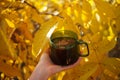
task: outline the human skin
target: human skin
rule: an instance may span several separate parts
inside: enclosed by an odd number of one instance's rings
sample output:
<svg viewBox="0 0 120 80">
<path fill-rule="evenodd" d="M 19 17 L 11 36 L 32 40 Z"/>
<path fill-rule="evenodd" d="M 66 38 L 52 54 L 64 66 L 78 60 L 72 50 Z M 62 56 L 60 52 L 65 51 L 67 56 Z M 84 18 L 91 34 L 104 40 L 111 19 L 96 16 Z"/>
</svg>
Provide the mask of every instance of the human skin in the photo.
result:
<svg viewBox="0 0 120 80">
<path fill-rule="evenodd" d="M 81 59 L 80 57 L 77 61 L 77 62 L 72 65 L 66 66 L 62 66 L 53 64 L 53 63 L 50 58 L 49 55 L 50 51 L 48 48 L 41 56 L 40 60 L 39 61 L 31 75 L 29 79 L 30 80 L 48 80 L 49 77 L 54 74 L 61 71 L 72 68 L 78 64 L 79 64 L 79 63 Z"/>
</svg>

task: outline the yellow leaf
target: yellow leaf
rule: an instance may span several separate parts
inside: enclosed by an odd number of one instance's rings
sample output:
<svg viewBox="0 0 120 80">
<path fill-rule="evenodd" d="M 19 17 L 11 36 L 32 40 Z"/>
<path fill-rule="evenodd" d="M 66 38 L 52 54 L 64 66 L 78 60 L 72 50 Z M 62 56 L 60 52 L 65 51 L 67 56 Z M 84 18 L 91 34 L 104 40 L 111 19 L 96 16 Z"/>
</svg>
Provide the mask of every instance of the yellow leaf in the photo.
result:
<svg viewBox="0 0 120 80">
<path fill-rule="evenodd" d="M 63 76 L 63 80 L 87 80 L 95 71 L 96 73 L 96 71 L 98 67 L 99 66 L 93 63 L 87 63 L 83 65 L 79 65 L 67 71 L 64 77 Z"/>
<path fill-rule="evenodd" d="M 116 58 L 108 58 L 110 57 L 103 59 L 103 63 L 101 64 L 103 64 L 103 68 L 107 69 L 112 72 L 113 75 L 114 73 L 114 77 L 116 75 L 117 76 L 119 74 L 120 70 L 120 60 Z M 108 73 L 108 75 L 109 75 L 109 74 Z"/>
<path fill-rule="evenodd" d="M 76 27 L 74 23 L 73 22 L 73 21 L 70 16 L 69 16 L 64 12 L 63 11 L 60 15 L 60 16 L 64 17 L 60 19 L 58 23 L 58 25 L 56 29 L 57 31 L 57 29 L 60 30 L 60 29 L 63 30 L 70 30 L 76 32 L 78 34 L 79 34 L 79 30 L 77 26 Z"/>
<path fill-rule="evenodd" d="M 102 40 L 102 36 L 99 32 L 95 34 L 90 37 L 91 42 L 94 44 L 98 43 Z"/>
<path fill-rule="evenodd" d="M 114 19 L 112 24 L 113 26 L 114 29 L 115 27 L 115 31 L 113 31 L 119 33 L 120 31 L 120 11 L 117 10 L 120 10 L 120 6 L 117 6 L 115 10 L 115 15 L 116 13 L 117 18 Z"/>
<path fill-rule="evenodd" d="M 0 28 L 6 35 L 7 33 L 7 29 L 9 26 L 5 20 L 5 19 L 1 20 L 0 21 Z"/>
<path fill-rule="evenodd" d="M 102 0 L 94 0 L 95 3 L 99 13 L 100 13 L 102 18 L 103 18 L 106 16 L 106 18 L 110 17 L 111 18 L 115 18 L 116 16 L 114 12 L 114 6 L 110 5 L 109 3 Z M 103 16 L 104 17 L 102 17 L 102 16 Z"/>
<path fill-rule="evenodd" d="M 107 52 L 108 52 L 115 47 L 116 43 L 116 41 L 114 37 L 110 42 L 107 38 L 101 41 L 96 45 L 98 45 L 97 50 L 99 54 L 107 54 Z"/>
<path fill-rule="evenodd" d="M 15 27 L 14 23 L 7 19 L 4 20 L 8 23 L 9 27 L 14 28 L 15 28 Z"/>
<path fill-rule="evenodd" d="M 71 5 L 73 6 L 70 8 L 72 8 L 72 12 L 75 14 L 71 15 L 72 20 L 73 18 L 74 24 L 78 24 L 79 23 L 81 25 L 83 25 L 83 22 L 81 17 L 82 9 L 80 5 L 81 4 L 76 3 L 75 5 L 75 3 Z M 73 15 L 74 15 L 74 16 L 73 17 Z"/>
<path fill-rule="evenodd" d="M 63 80 L 63 78 L 66 73 L 65 71 L 60 71 L 62 72 L 57 73 L 49 78 L 48 80 Z"/>
<path fill-rule="evenodd" d="M 1 21 L 0 25 L 1 23 L 0 30 L 0 41 L 1 39 L 0 44 L 0 55 L 12 58 L 15 58 L 17 54 L 15 54 L 15 52 L 14 48 L 13 48 L 11 43 L 8 37 L 7 36 L 7 30 L 8 26 L 6 22 L 5 21 Z"/>
<path fill-rule="evenodd" d="M 92 10 L 91 6 L 88 1 L 84 0 L 83 3 L 82 8 L 82 12 L 81 16 L 83 21 L 86 22 L 90 21 L 92 16 L 92 12 L 91 14 Z"/>
<path fill-rule="evenodd" d="M 104 71 L 102 73 L 103 77 L 101 77 L 101 79 L 112 80 L 118 80 L 119 79 L 119 75 L 118 77 L 120 70 L 120 60 L 116 58 L 111 58 L 107 57 L 103 59 L 102 62 L 101 67 L 102 67 Z"/>
<path fill-rule="evenodd" d="M 97 71 L 98 65 L 94 65 L 96 66 L 90 67 L 92 68 L 88 70 L 84 75 L 79 78 L 81 80 L 88 80 L 89 77 L 94 73 L 95 73 L 96 69 Z"/>
<path fill-rule="evenodd" d="M 19 21 L 20 17 L 18 13 L 16 13 L 18 12 L 14 10 L 9 8 L 5 8 L 7 9 L 2 10 L 1 15 L 3 18 L 6 18 L 11 21 L 15 23 L 17 23 Z M 14 3 L 13 2 L 13 4 L 14 4 Z M 8 6 L 7 5 L 7 7 L 8 7 Z M 16 8 L 16 7 L 15 6 L 15 8 Z"/>
<path fill-rule="evenodd" d="M 120 4 L 120 0 L 116 0 L 118 1 L 116 2 Z"/>
<path fill-rule="evenodd" d="M 48 44 L 48 42 L 47 35 L 51 28 L 54 27 L 57 22 L 58 18 L 57 17 L 53 17 L 53 18 L 46 22 L 42 24 L 40 28 L 36 33 L 33 41 L 32 48 L 32 52 L 35 57 L 37 57 L 43 50 Z"/>
<path fill-rule="evenodd" d="M 13 77 L 17 76 L 22 77 L 21 71 L 17 68 L 9 65 L 3 62 L 2 61 L 1 59 L 0 62 L 0 71 L 5 73 L 7 75 L 12 77 L 13 75 Z"/>
<path fill-rule="evenodd" d="M 118 34 L 120 31 L 120 16 L 118 19 L 117 17 L 116 24 L 114 26 L 116 31 L 117 31 Z"/>
<path fill-rule="evenodd" d="M 17 25 L 17 29 L 23 34 L 20 35 L 24 35 L 25 38 L 31 41 L 33 40 L 33 37 L 31 32 L 29 31 L 27 23 L 23 22 L 19 22 Z"/>
<path fill-rule="evenodd" d="M 95 34 L 100 31 L 99 27 L 100 29 L 100 24 L 95 18 L 93 19 L 92 19 L 90 27 L 90 29 L 93 33 L 94 34 Z"/>
<path fill-rule="evenodd" d="M 84 0 L 82 6 L 83 11 L 86 11 L 84 12 L 89 13 L 90 16 L 92 9 L 90 3 L 88 1 Z"/>
<path fill-rule="evenodd" d="M 38 22 L 40 24 L 44 22 L 44 20 L 42 16 L 43 15 L 40 15 L 37 11 L 32 9 L 28 9 L 27 11 L 29 14 L 32 10 L 31 16 L 32 15 L 31 21 L 32 20 Z M 47 15 L 46 14 L 46 16 L 47 16 Z"/>
</svg>

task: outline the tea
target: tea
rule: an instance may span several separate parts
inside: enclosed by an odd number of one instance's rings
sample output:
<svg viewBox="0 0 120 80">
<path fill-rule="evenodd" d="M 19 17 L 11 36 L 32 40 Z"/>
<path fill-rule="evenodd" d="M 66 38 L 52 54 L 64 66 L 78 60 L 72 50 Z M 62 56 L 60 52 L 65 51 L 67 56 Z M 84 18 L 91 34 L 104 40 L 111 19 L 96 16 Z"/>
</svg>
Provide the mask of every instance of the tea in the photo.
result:
<svg viewBox="0 0 120 80">
<path fill-rule="evenodd" d="M 79 48 L 76 43 L 77 43 L 76 40 L 70 37 L 61 37 L 57 38 L 50 40 L 55 44 L 51 46 L 51 50 L 52 52 L 50 54 L 51 59 L 55 64 L 60 65 L 69 65 L 75 63 L 79 57 Z"/>
<path fill-rule="evenodd" d="M 88 44 L 82 40 L 78 40 L 78 36 L 75 32 L 67 30 L 59 30 L 61 31 L 57 31 L 52 34 L 50 38 L 50 46 L 51 50 L 50 54 L 51 60 L 52 60 L 54 64 L 66 66 L 66 65 L 70 65 L 74 63 L 78 60 L 79 57 L 85 57 L 89 55 L 89 53 Z"/>
</svg>

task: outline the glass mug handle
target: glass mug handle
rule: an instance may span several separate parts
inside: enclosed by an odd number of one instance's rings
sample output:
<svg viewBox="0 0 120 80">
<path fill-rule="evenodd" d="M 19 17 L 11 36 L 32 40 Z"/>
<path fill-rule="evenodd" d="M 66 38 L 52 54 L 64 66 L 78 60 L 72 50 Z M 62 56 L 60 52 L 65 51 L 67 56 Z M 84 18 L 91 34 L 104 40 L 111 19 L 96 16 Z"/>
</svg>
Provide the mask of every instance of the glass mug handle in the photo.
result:
<svg viewBox="0 0 120 80">
<path fill-rule="evenodd" d="M 88 44 L 82 40 L 79 40 L 77 41 L 79 46 L 80 46 L 80 55 L 79 56 L 81 57 L 85 57 L 89 55 L 89 51 Z"/>
</svg>

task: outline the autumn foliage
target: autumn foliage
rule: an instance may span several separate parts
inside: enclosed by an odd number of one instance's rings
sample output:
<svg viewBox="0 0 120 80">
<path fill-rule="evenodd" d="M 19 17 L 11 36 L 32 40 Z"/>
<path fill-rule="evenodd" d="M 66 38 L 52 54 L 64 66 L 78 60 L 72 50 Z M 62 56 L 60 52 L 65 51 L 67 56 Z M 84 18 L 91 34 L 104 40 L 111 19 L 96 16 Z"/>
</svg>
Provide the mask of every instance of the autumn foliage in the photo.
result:
<svg viewBox="0 0 120 80">
<path fill-rule="evenodd" d="M 90 55 L 89 56 L 82 59 L 79 65 L 72 69 L 58 73 L 50 77 L 49 80 L 119 80 L 120 78 L 120 58 L 119 54 L 120 48 L 119 42 L 120 44 L 120 1 L 118 0 L 0 0 L 0 80 L 11 80 L 11 79 L 15 80 L 19 79 L 20 80 L 25 80 L 29 77 L 38 61 L 42 52 L 46 47 L 44 46 L 48 46 L 48 42 L 47 35 L 50 30 L 55 26 L 59 28 L 63 28 L 64 27 L 67 29 L 75 29 L 76 31 L 79 35 L 79 37 L 88 43 L 90 51 Z M 109 53 L 113 51 L 115 55 L 119 55 L 118 56 L 114 56 Z"/>
</svg>

